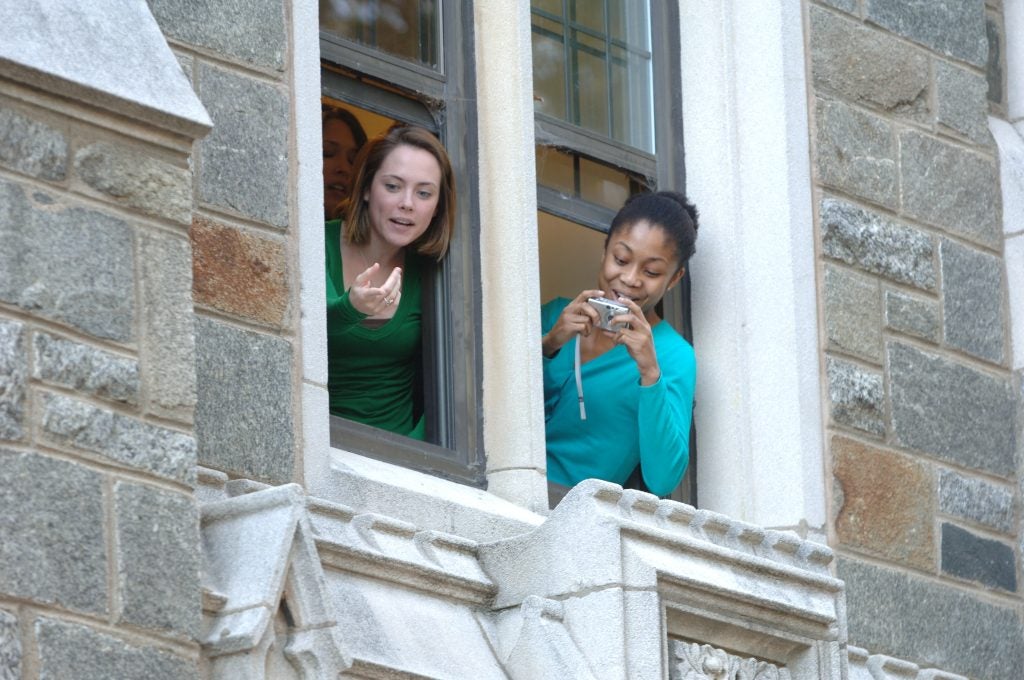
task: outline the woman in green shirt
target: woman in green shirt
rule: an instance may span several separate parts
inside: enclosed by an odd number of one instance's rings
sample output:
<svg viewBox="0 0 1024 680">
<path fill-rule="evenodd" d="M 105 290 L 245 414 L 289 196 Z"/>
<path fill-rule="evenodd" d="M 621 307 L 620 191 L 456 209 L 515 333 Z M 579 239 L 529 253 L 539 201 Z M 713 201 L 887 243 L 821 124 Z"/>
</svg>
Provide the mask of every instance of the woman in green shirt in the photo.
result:
<svg viewBox="0 0 1024 680">
<path fill-rule="evenodd" d="M 453 172 L 445 149 L 427 129 L 402 125 L 367 143 L 360 152 L 344 221 L 330 220 L 325 225 L 328 344 L 328 389 L 332 414 L 419 439 L 424 437 L 422 417 L 415 413 L 415 382 L 421 359 L 421 272 L 426 258 L 442 259 L 448 247 L 454 225 L 455 189 Z"/>
</svg>

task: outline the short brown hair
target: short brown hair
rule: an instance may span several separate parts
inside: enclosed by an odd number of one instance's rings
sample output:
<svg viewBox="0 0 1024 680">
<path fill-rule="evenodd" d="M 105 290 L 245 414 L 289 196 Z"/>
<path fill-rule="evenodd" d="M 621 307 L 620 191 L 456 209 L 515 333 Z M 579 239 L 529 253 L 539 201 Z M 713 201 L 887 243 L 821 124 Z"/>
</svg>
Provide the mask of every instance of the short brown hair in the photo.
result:
<svg viewBox="0 0 1024 680">
<path fill-rule="evenodd" d="M 438 204 L 433 218 L 425 233 L 410 245 L 420 255 L 435 257 L 439 262 L 446 253 L 454 227 L 456 198 L 454 174 L 445 148 L 435 136 L 423 127 L 398 125 L 392 127 L 386 134 L 376 137 L 363 146 L 356 160 L 357 168 L 348 203 L 343 231 L 343 236 L 346 243 L 358 245 L 368 241 L 370 230 L 367 202 L 362 198 L 369 188 L 374 177 L 387 157 L 395 148 L 404 145 L 424 150 L 431 154 L 437 161 L 441 170 L 441 181 Z"/>
</svg>

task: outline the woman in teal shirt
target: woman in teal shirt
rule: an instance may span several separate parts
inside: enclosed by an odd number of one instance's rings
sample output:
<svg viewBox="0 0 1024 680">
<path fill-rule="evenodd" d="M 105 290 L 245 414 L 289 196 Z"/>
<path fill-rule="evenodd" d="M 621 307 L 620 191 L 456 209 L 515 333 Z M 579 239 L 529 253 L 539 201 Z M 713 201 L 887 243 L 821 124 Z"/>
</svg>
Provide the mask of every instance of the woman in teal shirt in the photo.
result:
<svg viewBox="0 0 1024 680">
<path fill-rule="evenodd" d="M 454 223 L 455 194 L 454 175 L 445 149 L 427 129 L 402 125 L 367 143 L 360 152 L 344 223 L 337 219 L 325 223 L 329 402 L 332 414 L 415 438 L 424 439 L 424 423 L 415 408 L 415 383 L 421 360 L 421 309 L 420 276 L 428 258 L 441 259 L 447 250 Z"/>
<path fill-rule="evenodd" d="M 639 463 L 644 483 L 653 494 L 667 496 L 681 480 L 689 461 L 689 438 L 697 363 L 691 345 L 657 314 L 655 307 L 667 291 L 678 283 L 695 248 L 698 211 L 680 194 L 671 191 L 636 195 L 629 199 L 613 220 L 607 237 L 596 289 L 584 290 L 572 300 L 560 298 L 548 302 L 542 310 L 544 384 L 548 480 L 569 487 L 588 477 L 623 484 Z M 606 297 L 629 309 L 614 319 L 617 330 L 601 329 L 599 312 L 587 299 Z"/>
</svg>

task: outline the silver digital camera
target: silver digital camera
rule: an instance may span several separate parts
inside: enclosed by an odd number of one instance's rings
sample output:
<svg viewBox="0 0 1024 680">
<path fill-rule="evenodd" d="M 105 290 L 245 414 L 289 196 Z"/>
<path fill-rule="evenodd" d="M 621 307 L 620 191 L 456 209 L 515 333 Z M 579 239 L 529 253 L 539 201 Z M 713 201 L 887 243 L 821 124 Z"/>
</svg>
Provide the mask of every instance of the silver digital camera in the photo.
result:
<svg viewBox="0 0 1024 680">
<path fill-rule="evenodd" d="M 615 301 L 602 297 L 597 297 L 593 298 L 588 298 L 587 302 L 599 313 L 599 320 L 596 325 L 601 328 L 612 331 L 616 331 L 629 325 L 624 322 L 613 322 L 613 318 L 619 315 L 629 313 L 629 308 Z"/>
</svg>

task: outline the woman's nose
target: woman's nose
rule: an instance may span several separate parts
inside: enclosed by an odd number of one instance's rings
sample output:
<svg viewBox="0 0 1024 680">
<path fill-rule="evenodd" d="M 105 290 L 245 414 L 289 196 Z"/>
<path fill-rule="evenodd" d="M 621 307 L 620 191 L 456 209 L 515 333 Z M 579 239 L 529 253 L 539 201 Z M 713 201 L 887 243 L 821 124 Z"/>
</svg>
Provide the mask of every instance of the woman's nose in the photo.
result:
<svg viewBox="0 0 1024 680">
<path fill-rule="evenodd" d="M 624 284 L 631 287 L 635 287 L 638 283 L 639 279 L 636 270 L 632 269 L 626 269 L 620 277 Z"/>
<path fill-rule="evenodd" d="M 411 210 L 413 206 L 412 193 L 411 191 L 407 192 L 402 192 L 399 203 L 399 207 L 404 210 Z"/>
</svg>

